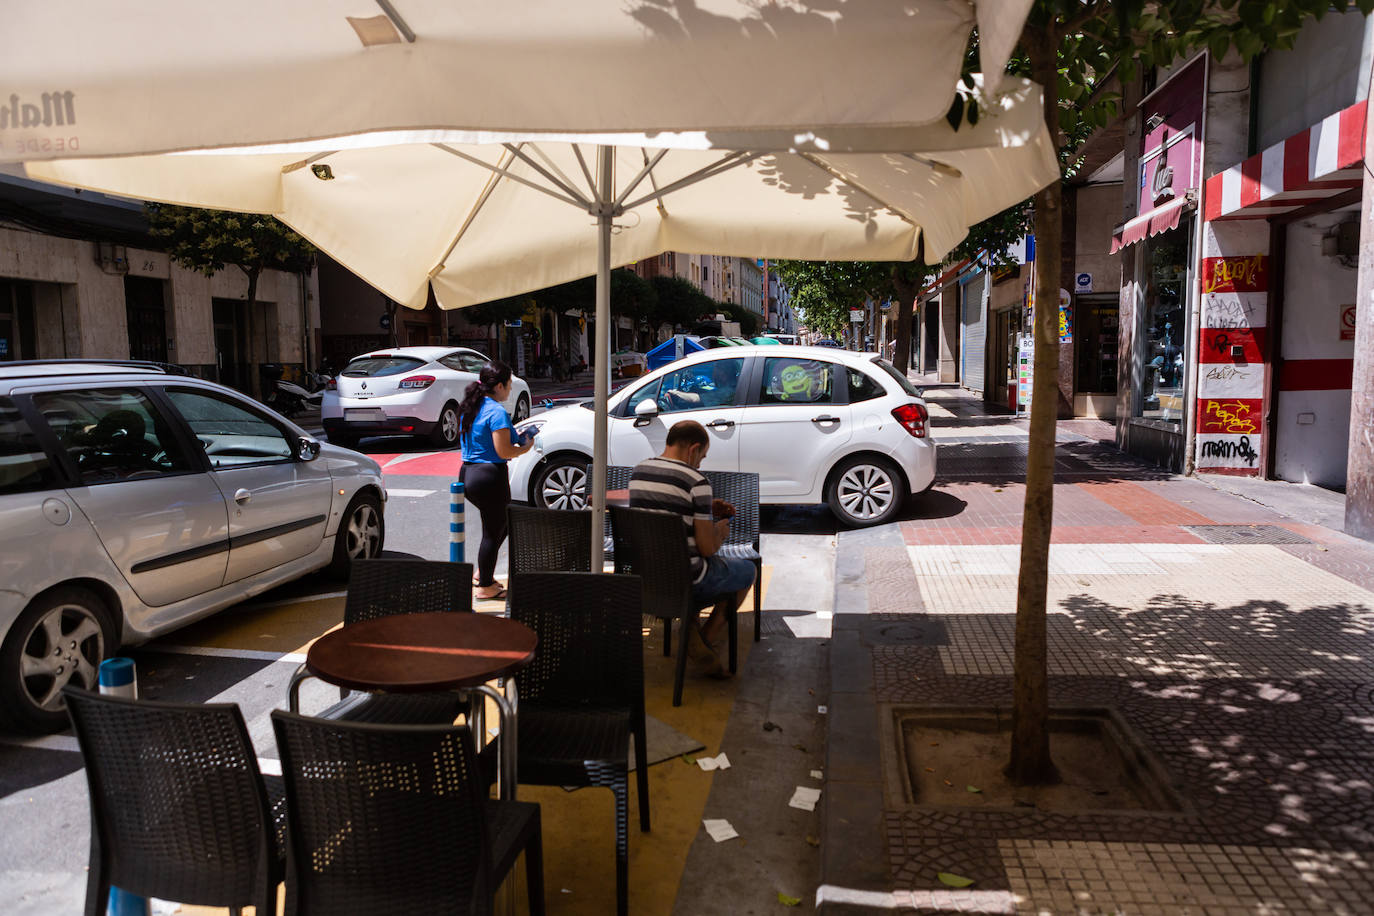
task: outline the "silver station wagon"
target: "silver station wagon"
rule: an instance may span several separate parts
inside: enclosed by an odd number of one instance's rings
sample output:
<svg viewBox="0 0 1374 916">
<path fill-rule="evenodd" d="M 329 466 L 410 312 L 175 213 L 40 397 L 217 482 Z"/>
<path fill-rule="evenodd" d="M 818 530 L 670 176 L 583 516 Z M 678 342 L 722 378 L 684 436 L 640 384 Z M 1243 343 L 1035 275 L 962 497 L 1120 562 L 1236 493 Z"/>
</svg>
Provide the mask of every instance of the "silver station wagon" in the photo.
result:
<svg viewBox="0 0 1374 916">
<path fill-rule="evenodd" d="M 56 731 L 68 723 L 59 690 L 68 683 L 95 689 L 99 663 L 123 645 L 137 644 L 321 567 L 345 576 L 352 559 L 374 557 L 383 549 L 385 492 L 379 464 L 364 455 L 317 441 L 294 424 L 258 403 L 218 384 L 169 373 L 155 364 L 84 361 L 0 362 L 0 726 L 26 731 Z"/>
</svg>

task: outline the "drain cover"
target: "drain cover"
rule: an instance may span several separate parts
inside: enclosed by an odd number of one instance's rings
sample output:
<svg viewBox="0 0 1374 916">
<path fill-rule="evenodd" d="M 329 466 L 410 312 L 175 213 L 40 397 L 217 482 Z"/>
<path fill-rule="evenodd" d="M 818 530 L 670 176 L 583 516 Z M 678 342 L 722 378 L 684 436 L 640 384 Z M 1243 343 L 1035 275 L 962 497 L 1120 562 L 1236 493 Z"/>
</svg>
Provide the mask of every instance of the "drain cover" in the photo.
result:
<svg viewBox="0 0 1374 916">
<path fill-rule="evenodd" d="M 1288 544 L 1308 544 L 1312 541 L 1287 529 L 1271 525 L 1201 525 L 1203 526 L 1183 526 L 1208 543 L 1221 544 L 1263 544 L 1267 545 Z"/>
</svg>

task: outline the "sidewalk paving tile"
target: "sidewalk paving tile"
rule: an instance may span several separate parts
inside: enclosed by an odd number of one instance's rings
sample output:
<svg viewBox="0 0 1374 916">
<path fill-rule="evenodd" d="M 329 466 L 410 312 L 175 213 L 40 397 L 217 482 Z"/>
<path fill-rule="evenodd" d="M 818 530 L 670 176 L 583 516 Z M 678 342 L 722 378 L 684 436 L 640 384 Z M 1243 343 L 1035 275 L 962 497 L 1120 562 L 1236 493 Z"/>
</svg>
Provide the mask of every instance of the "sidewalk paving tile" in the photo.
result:
<svg viewBox="0 0 1374 916">
<path fill-rule="evenodd" d="M 1182 811 L 1092 811 L 1068 814 L 1026 806 L 1006 809 L 921 806 L 892 795 L 892 762 L 858 755 L 854 727 L 831 716 L 827 778 L 845 776 L 835 792 L 827 783 L 821 881 L 825 888 L 858 888 L 896 902 L 900 912 L 1173 913 L 1367 912 L 1374 893 L 1374 547 L 1195 479 L 1172 476 L 1112 450 L 1110 423 L 1073 420 L 1082 441 L 1057 448 L 1056 523 L 1050 555 L 1047 631 L 1052 705 L 1113 708 L 1159 759 L 1185 805 Z M 941 476 L 928 506 L 898 524 L 906 555 L 841 535 L 836 557 L 849 614 L 837 617 L 832 660 L 832 709 L 889 730 L 894 705 L 1010 707 L 1025 447 L 999 428 L 1019 421 L 985 414 L 973 398 L 955 389 L 927 391 L 942 436 L 961 442 L 941 451 Z M 1206 525 L 1267 526 L 1311 540 L 1311 544 L 1205 543 L 1193 528 Z M 859 862 L 862 856 L 882 856 L 888 869 L 883 881 Z M 940 871 L 975 879 L 967 889 L 945 887 Z M 881 828 L 857 826 L 878 800 Z M 854 672 L 867 658 L 872 690 Z M 823 903 L 822 913 L 861 911 Z"/>
</svg>

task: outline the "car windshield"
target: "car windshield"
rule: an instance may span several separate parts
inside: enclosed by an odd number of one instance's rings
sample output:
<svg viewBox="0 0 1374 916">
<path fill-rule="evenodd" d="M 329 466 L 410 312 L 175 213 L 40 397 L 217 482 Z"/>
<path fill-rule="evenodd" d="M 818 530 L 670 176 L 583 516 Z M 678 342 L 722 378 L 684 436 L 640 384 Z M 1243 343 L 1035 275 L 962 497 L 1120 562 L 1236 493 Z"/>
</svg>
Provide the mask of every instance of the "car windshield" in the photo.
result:
<svg viewBox="0 0 1374 916">
<path fill-rule="evenodd" d="M 922 397 L 922 391 L 914 385 L 889 362 L 881 358 L 874 358 L 871 363 L 880 367 L 897 382 L 904 392 L 915 397 Z"/>
<path fill-rule="evenodd" d="M 358 358 L 350 362 L 341 374 L 347 377 L 377 377 L 388 376 L 407 372 L 425 365 L 424 361 L 414 357 L 397 355 L 377 355 Z"/>
</svg>

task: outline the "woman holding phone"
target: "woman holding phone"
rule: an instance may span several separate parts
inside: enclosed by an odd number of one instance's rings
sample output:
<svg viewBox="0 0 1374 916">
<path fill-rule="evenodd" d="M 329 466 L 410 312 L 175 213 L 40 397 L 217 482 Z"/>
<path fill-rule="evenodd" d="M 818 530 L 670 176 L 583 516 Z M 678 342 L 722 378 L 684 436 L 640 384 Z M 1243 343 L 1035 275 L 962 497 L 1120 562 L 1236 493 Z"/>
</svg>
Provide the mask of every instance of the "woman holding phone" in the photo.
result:
<svg viewBox="0 0 1374 916">
<path fill-rule="evenodd" d="M 478 554 L 475 599 L 504 599 L 507 590 L 494 579 L 494 570 L 500 547 L 507 535 L 507 507 L 511 499 L 507 462 L 532 448 L 532 441 L 523 441 L 516 433 L 502 403 L 509 398 L 511 389 L 511 368 L 502 362 L 494 361 L 481 370 L 478 380 L 469 385 L 459 409 L 460 437 L 463 463 L 460 474 L 467 501 L 477 508 L 481 518 L 482 536 Z"/>
</svg>

